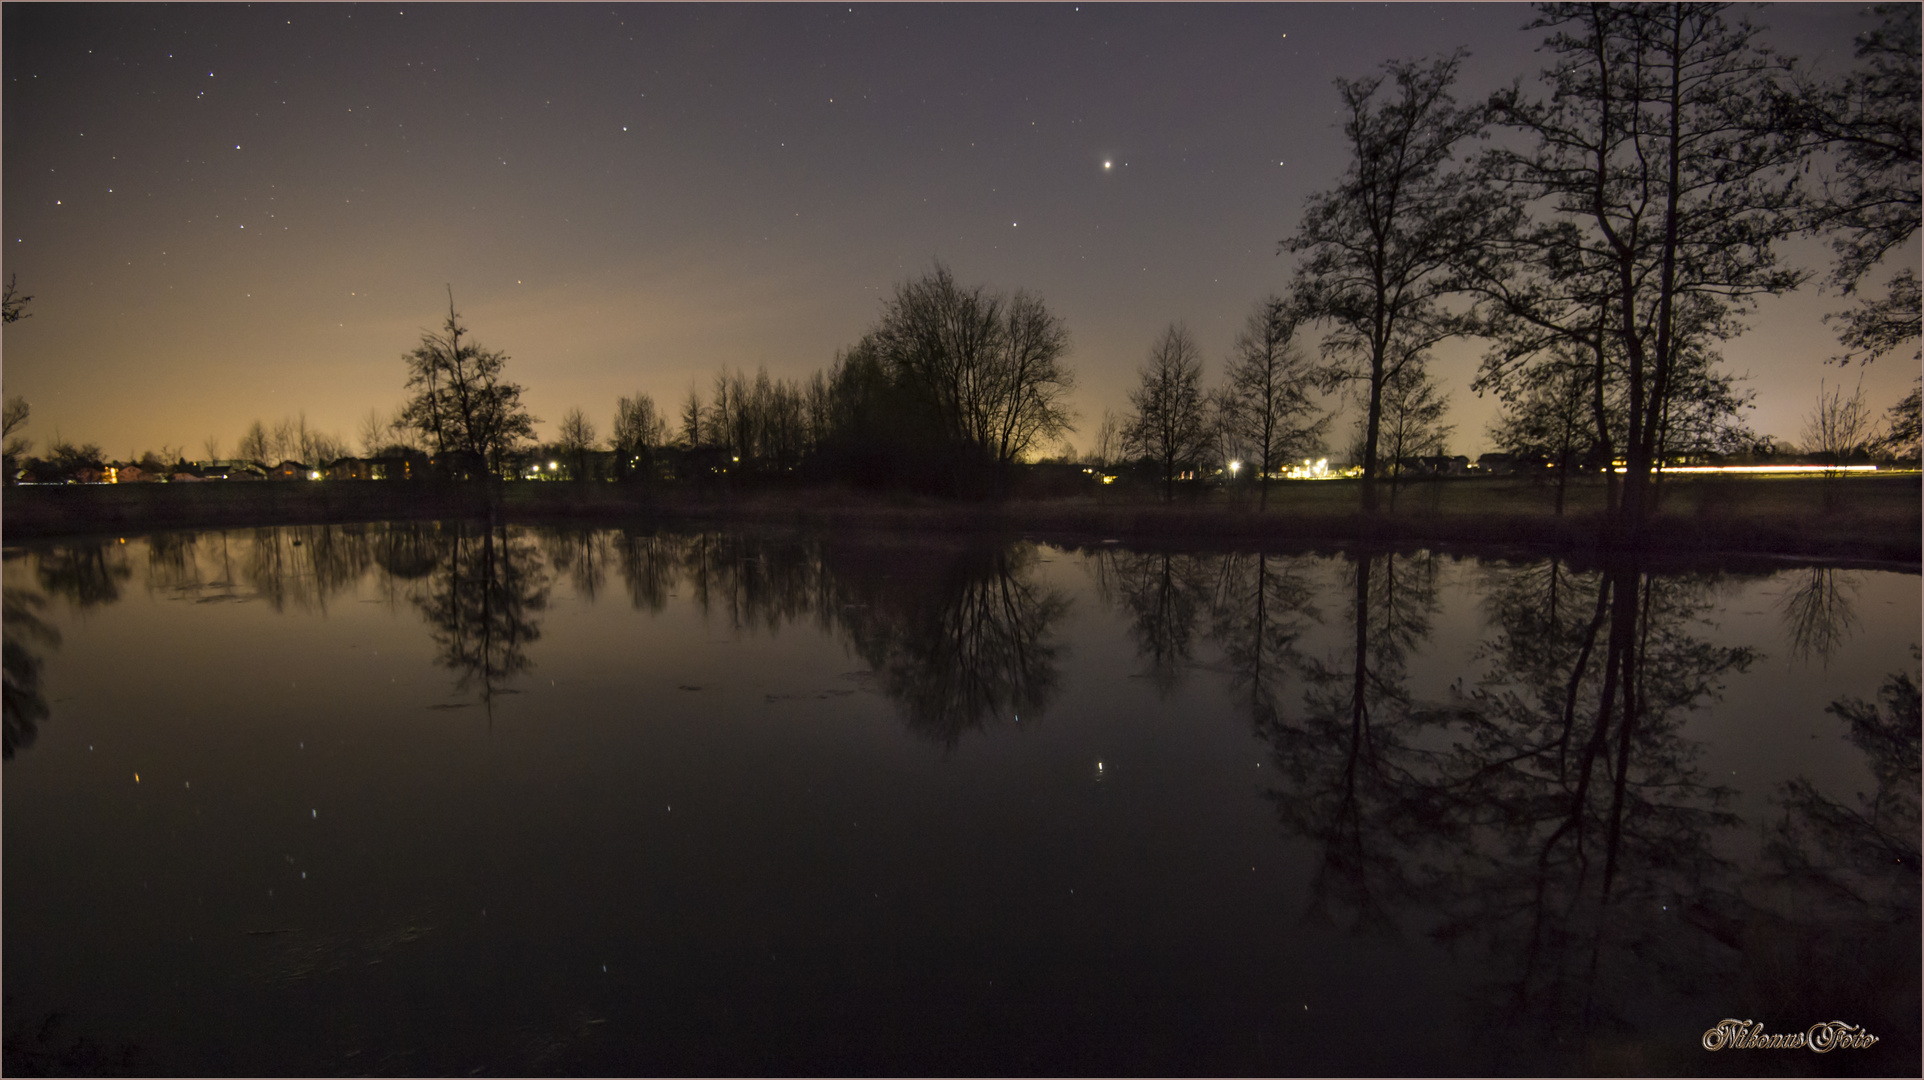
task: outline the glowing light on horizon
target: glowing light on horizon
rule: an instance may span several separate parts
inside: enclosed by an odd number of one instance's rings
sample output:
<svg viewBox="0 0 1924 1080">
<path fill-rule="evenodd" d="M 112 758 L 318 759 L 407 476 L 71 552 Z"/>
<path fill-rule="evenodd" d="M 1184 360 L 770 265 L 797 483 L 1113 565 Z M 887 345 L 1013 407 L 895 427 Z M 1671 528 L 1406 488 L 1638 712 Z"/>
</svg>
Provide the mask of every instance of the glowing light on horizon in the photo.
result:
<svg viewBox="0 0 1924 1080">
<path fill-rule="evenodd" d="M 1859 465 L 1754 465 L 1732 466 L 1675 466 L 1660 468 L 1661 473 L 1682 473 L 1705 474 L 1727 473 L 1742 474 L 1777 473 L 1876 472 L 1879 466 L 1869 464 Z M 1627 471 L 1625 466 L 1620 465 L 1613 468 L 1613 472 L 1621 474 Z"/>
</svg>

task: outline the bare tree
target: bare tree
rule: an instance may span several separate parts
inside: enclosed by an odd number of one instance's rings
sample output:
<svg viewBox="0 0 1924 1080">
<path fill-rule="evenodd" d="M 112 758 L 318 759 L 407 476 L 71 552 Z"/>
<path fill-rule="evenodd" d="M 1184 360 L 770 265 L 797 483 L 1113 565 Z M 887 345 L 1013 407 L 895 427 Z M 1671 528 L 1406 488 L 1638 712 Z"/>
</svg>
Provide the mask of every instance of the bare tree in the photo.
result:
<svg viewBox="0 0 1924 1080">
<path fill-rule="evenodd" d="M 618 400 L 611 439 L 613 449 L 616 453 L 619 471 L 625 474 L 654 448 L 663 445 L 667 439 L 666 421 L 657 411 L 651 395 L 638 391 L 632 398 L 624 396 Z"/>
<path fill-rule="evenodd" d="M 1881 25 L 1857 37 L 1855 54 L 1860 66 L 1838 81 L 1802 86 L 1791 102 L 1799 127 L 1831 152 L 1831 170 L 1812 216 L 1813 227 L 1832 234 L 1837 259 L 1828 283 L 1846 297 L 1856 295 L 1875 269 L 1917 232 L 1924 200 L 1920 161 L 1924 74 L 1920 70 L 1920 10 L 1917 4 L 1888 4 L 1870 9 L 1882 18 Z M 1915 266 L 1903 266 L 1890 278 L 1884 296 L 1860 299 L 1855 308 L 1825 317 L 1840 326 L 1839 338 L 1848 351 L 1840 360 L 1870 360 L 1920 336 L 1920 281 Z"/>
<path fill-rule="evenodd" d="M 0 417 L 4 430 L 0 435 L 4 440 L 0 457 L 4 462 L 4 482 L 11 485 L 22 458 L 31 451 L 33 442 L 19 433 L 24 427 L 30 415 L 29 405 L 23 397 L 13 396 L 5 399 L 3 412 Z"/>
<path fill-rule="evenodd" d="M 283 461 L 289 457 L 304 458 L 303 449 L 306 434 L 304 413 L 298 423 L 292 418 L 285 417 L 272 429 L 273 457 Z"/>
<path fill-rule="evenodd" d="M 260 420 L 256 419 L 236 443 L 235 453 L 240 459 L 265 464 L 273 464 L 268 460 L 274 447 L 270 435 Z"/>
<path fill-rule="evenodd" d="M 361 419 L 359 427 L 359 436 L 364 457 L 376 457 L 389 441 L 389 420 L 383 417 L 379 409 L 371 408 Z"/>
<path fill-rule="evenodd" d="M 1544 73 L 1549 99 L 1533 101 L 1514 88 L 1492 102 L 1497 120 L 1536 140 L 1533 148 L 1491 154 L 1491 171 L 1516 201 L 1543 215 L 1536 252 L 1554 284 L 1576 283 L 1562 325 L 1576 327 L 1591 319 L 1599 373 L 1607 357 L 1621 359 L 1624 473 L 1617 521 L 1621 537 L 1633 540 L 1652 508 L 1669 412 L 1691 357 L 1742 329 L 1737 317 L 1760 294 L 1777 294 L 1795 287 L 1806 275 L 1779 267 L 1774 244 L 1802 225 L 1794 174 L 1804 161 L 1802 140 L 1770 117 L 1787 67 L 1755 41 L 1757 29 L 1744 21 L 1727 22 L 1719 6 L 1687 4 L 1545 5 L 1534 26 L 1552 31 L 1544 46 L 1556 64 Z"/>
<path fill-rule="evenodd" d="M 1467 332 L 1473 326 L 1467 316 L 1447 310 L 1441 300 L 1457 289 L 1455 272 L 1500 221 L 1472 170 L 1452 166 L 1456 148 L 1484 131 L 1485 109 L 1458 106 L 1450 93 L 1463 53 L 1427 63 L 1391 62 L 1379 75 L 1337 82 L 1352 161 L 1338 186 L 1310 197 L 1296 233 L 1282 244 L 1286 250 L 1309 254 L 1297 268 L 1294 289 L 1308 315 L 1331 329 L 1323 344 L 1325 386 L 1352 386 L 1365 407 L 1362 500 L 1365 511 L 1375 510 L 1382 389 L 1390 379 L 1441 340 Z"/>
<path fill-rule="evenodd" d="M 1554 339 L 1540 362 L 1521 369 L 1517 376 L 1494 384 L 1502 406 L 1488 434 L 1496 447 L 1521 459 L 1543 458 L 1555 472 L 1555 514 L 1563 515 L 1568 477 L 1572 470 L 1585 465 L 1607 469 L 1608 419 L 1600 437 L 1592 410 L 1595 371 L 1582 341 Z"/>
<path fill-rule="evenodd" d="M 17 289 L 17 275 L 10 275 L 4 287 L 4 295 L 0 297 L 0 321 L 9 324 L 19 321 L 24 318 L 30 317 L 31 313 L 25 311 L 24 306 L 34 298 L 30 295 L 20 295 Z"/>
<path fill-rule="evenodd" d="M 1860 385 L 1847 398 L 1840 387 L 1831 387 L 1820 381 L 1820 389 L 1816 404 L 1807 416 L 1804 429 L 1804 439 L 1807 452 L 1823 456 L 1827 465 L 1839 465 L 1866 449 L 1872 434 L 1873 422 Z"/>
<path fill-rule="evenodd" d="M 208 435 L 203 443 L 203 449 L 206 456 L 204 460 L 211 462 L 220 460 L 220 441 L 217 436 Z"/>
<path fill-rule="evenodd" d="M 1299 314 L 1281 298 L 1273 295 L 1258 303 L 1237 340 L 1227 373 L 1222 422 L 1233 438 L 1241 442 L 1259 470 L 1259 510 L 1266 508 L 1267 491 L 1271 475 L 1284 460 L 1315 448 L 1331 420 L 1308 395 L 1314 376 L 1308 360 L 1295 341 Z"/>
<path fill-rule="evenodd" d="M 680 436 L 685 446 L 691 448 L 700 444 L 701 440 L 703 411 L 697 391 L 691 386 L 680 413 Z"/>
<path fill-rule="evenodd" d="M 1118 420 L 1114 412 L 1105 408 L 1102 420 L 1095 433 L 1093 449 L 1093 463 L 1099 467 L 1107 467 L 1114 464 L 1119 453 L 1121 443 Z"/>
<path fill-rule="evenodd" d="M 588 454 L 596 448 L 598 436 L 593 424 L 585 416 L 579 408 L 570 408 L 564 414 L 558 429 L 558 445 L 562 453 L 570 457 L 575 480 L 589 480 Z"/>
<path fill-rule="evenodd" d="M 1924 418 L 1921 414 L 1921 393 L 1919 385 L 1915 383 L 1912 391 L 1887 411 L 1885 432 L 1878 441 L 1880 449 L 1913 465 L 1920 463 L 1920 444 L 1924 435 Z"/>
<path fill-rule="evenodd" d="M 450 294 L 450 308 L 440 333 L 424 332 L 420 344 L 403 357 L 409 374 L 407 386 L 413 395 L 406 405 L 408 421 L 430 444 L 437 455 L 460 452 L 485 465 L 488 476 L 500 478 L 508 456 L 533 437 L 535 419 L 521 403 L 521 385 L 503 379 L 507 355 L 461 340 L 469 332 L 460 322 Z"/>
<path fill-rule="evenodd" d="M 1067 397 L 1075 382 L 1062 360 L 1070 344 L 1065 326 L 1033 295 L 1021 290 L 1006 298 L 979 287 L 959 287 L 948 269 L 939 263 L 920 279 L 899 285 L 873 335 L 898 385 L 913 386 L 927 395 L 945 437 L 978 447 L 995 463 L 1007 465 L 1072 429 Z"/>
<path fill-rule="evenodd" d="M 17 433 L 25 427 L 30 416 L 30 406 L 22 396 L 5 397 L 3 412 L 0 412 L 0 423 L 3 427 L 0 437 L 4 437 L 6 457 L 17 457 L 31 451 L 32 442 Z"/>
<path fill-rule="evenodd" d="M 1438 395 L 1436 382 L 1423 364 L 1403 365 L 1384 387 L 1382 398 L 1382 419 L 1379 434 L 1388 453 L 1391 488 L 1390 506 L 1393 511 L 1402 471 L 1411 459 L 1441 455 L 1453 426 L 1440 423 L 1448 408 L 1448 395 Z"/>
<path fill-rule="evenodd" d="M 1175 480 L 1182 470 L 1196 468 L 1208 453 L 1210 441 L 1208 417 L 1201 385 L 1201 353 L 1184 326 L 1172 322 L 1152 348 L 1149 361 L 1140 372 L 1140 385 L 1129 394 L 1135 413 L 1124 428 L 1122 439 L 1125 454 L 1153 459 L 1160 466 L 1167 501 L 1172 501 Z"/>
</svg>

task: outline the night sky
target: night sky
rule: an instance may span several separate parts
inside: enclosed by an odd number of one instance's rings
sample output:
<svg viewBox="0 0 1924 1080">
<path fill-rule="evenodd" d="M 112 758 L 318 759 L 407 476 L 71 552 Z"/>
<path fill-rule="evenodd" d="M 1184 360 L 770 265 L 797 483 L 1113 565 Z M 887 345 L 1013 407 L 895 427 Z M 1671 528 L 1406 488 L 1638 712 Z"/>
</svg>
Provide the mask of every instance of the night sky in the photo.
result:
<svg viewBox="0 0 1924 1080">
<path fill-rule="evenodd" d="M 35 300 L 4 336 L 4 393 L 29 399 L 37 452 L 56 433 L 121 457 L 170 443 L 199 458 L 210 435 L 227 454 L 249 422 L 298 414 L 355 444 L 360 416 L 403 400 L 401 355 L 446 314 L 447 286 L 481 343 L 504 352 L 546 439 L 567 407 L 580 406 L 606 435 L 617 396 L 646 390 L 668 411 L 723 365 L 802 378 L 860 337 L 895 284 L 943 260 L 963 282 L 1036 291 L 1069 326 L 1084 448 L 1105 408 L 1118 412 L 1157 332 L 1184 320 L 1204 348 L 1211 383 L 1254 301 L 1286 284 L 1294 256 L 1277 253 L 1307 194 L 1334 184 L 1346 164 L 1332 78 L 1367 74 L 1383 61 L 1470 47 L 1460 98 L 1476 98 L 1542 65 L 1523 5 L 610 6 L 606 5 L 143 6 L 7 4 L 4 10 L 4 267 Z M 1765 304 L 1724 354 L 1758 394 L 1757 431 L 1796 441 L 1820 380 L 1858 377 L 1822 363 L 1838 349 L 1819 316 L 1842 305 L 1814 287 Z M 1849 63 L 1851 36 L 1873 24 L 1855 4 L 1766 8 L 1771 40 L 1822 72 Z M 1452 393 L 1455 452 L 1480 453 L 1494 404 L 1467 389 L 1482 345 L 1446 346 L 1435 369 Z M 1907 352 L 1873 364 L 1863 385 L 1880 416 L 1917 373 Z M 1826 270 L 1825 246 L 1808 240 L 1789 249 L 1797 262 Z"/>
</svg>

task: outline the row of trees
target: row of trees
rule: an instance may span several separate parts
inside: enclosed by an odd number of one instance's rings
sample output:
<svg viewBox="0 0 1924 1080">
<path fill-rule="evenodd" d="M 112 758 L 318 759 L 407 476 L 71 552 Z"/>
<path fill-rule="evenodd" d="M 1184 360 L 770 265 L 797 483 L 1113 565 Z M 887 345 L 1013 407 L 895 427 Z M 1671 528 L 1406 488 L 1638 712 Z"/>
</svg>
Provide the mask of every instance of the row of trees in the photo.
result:
<svg viewBox="0 0 1924 1080">
<path fill-rule="evenodd" d="M 1072 430 L 1068 400 L 1075 378 L 1063 362 L 1070 343 L 1065 326 L 1038 297 L 1021 289 L 1009 295 L 958 283 L 948 268 L 938 263 L 927 273 L 898 287 L 874 326 L 826 368 L 795 382 L 725 369 L 717 373 L 707 399 L 691 387 L 672 424 L 647 393 L 621 398 L 608 444 L 622 470 L 633 470 L 672 438 L 686 448 L 712 448 L 747 471 L 845 478 L 861 484 L 903 485 L 931 490 L 979 490 L 996 484 L 1007 468 Z M 601 447 L 595 426 L 577 407 L 561 423 L 555 452 L 578 462 Z"/>
<path fill-rule="evenodd" d="M 1559 460 L 1628 464 L 1620 492 L 1612 481 L 1611 503 L 1632 535 L 1648 513 L 1654 468 L 1681 445 L 1728 443 L 1742 436 L 1735 414 L 1747 399 L 1716 369 L 1718 344 L 1735 336 L 1758 297 L 1789 292 L 1810 274 L 1781 264 L 1776 245 L 1800 232 L 1830 234 L 1838 255 L 1829 283 L 1844 294 L 1858 294 L 1882 259 L 1915 234 L 1919 220 L 1919 10 L 1914 4 L 1877 9 L 1883 25 L 1858 39 L 1859 70 L 1835 82 L 1811 82 L 1757 40 L 1757 28 L 1715 4 L 1543 4 L 1530 28 L 1548 31 L 1542 97 L 1515 86 L 1467 106 L 1452 94 L 1463 53 L 1427 62 L 1395 62 L 1369 78 L 1338 81 L 1352 163 L 1337 186 L 1312 196 L 1284 249 L 1301 255 L 1291 289 L 1301 317 L 1325 329 L 1319 383 L 1350 388 L 1363 409 L 1363 505 L 1376 506 L 1386 393 L 1446 338 L 1474 334 L 1492 343 L 1474 388 L 1496 392 L 1506 411 L 1498 435 L 1520 447 L 1553 448 Z M 1847 359 L 1868 360 L 1918 338 L 1918 276 L 1907 268 L 1891 278 L 1886 293 L 1839 315 Z M 1831 163 L 1829 179 L 1814 185 L 1805 175 L 1819 158 Z"/>
<path fill-rule="evenodd" d="M 1827 283 L 1857 305 L 1835 315 L 1846 360 L 1868 361 L 1919 337 L 1918 273 L 1907 267 L 1888 277 L 1882 295 L 1865 296 L 1888 255 L 1915 236 L 1920 216 L 1919 8 L 1876 8 L 1881 25 L 1858 40 L 1858 69 L 1832 82 L 1813 81 L 1757 40 L 1758 29 L 1716 4 L 1539 5 L 1536 21 L 1552 60 L 1537 94 L 1518 84 L 1474 103 L 1453 96 L 1462 55 L 1387 64 L 1376 75 L 1336 81 L 1352 161 L 1337 184 L 1310 197 L 1283 249 L 1300 256 L 1286 293 L 1263 300 L 1234 346 L 1223 385 L 1205 393 L 1196 343 L 1176 324 L 1158 338 L 1122 421 L 1105 420 L 1096 442 L 1157 466 L 1169 496 L 1182 472 L 1245 459 L 1265 485 L 1282 461 L 1319 448 L 1331 421 L 1312 395 L 1341 394 L 1359 406 L 1356 444 L 1366 511 L 1405 460 L 1441 450 L 1447 401 L 1427 369 L 1437 344 L 1468 335 L 1489 343 L 1473 391 L 1496 395 L 1502 412 L 1491 434 L 1504 451 L 1606 476 L 1621 528 L 1633 535 L 1650 510 L 1657 469 L 1678 453 L 1742 450 L 1755 441 L 1740 420 L 1751 399 L 1721 367 L 1719 351 L 1760 297 L 1793 290 L 1813 275 L 1782 263 L 1779 244 L 1797 234 L 1826 234 L 1837 252 Z M 992 489 L 1011 464 L 1049 448 L 1073 428 L 1067 328 L 1034 294 L 962 286 L 943 265 L 898 286 L 875 324 L 825 370 L 797 382 L 722 370 L 707 401 L 694 389 L 672 419 L 644 393 L 619 401 L 609 444 L 625 473 L 670 439 L 719 450 L 746 468 L 951 491 Z M 365 452 L 423 452 L 498 477 L 532 441 L 535 423 L 498 352 L 481 347 L 461 322 L 451 297 L 446 321 L 406 355 L 408 400 L 391 418 L 370 413 L 361 436 Z M 346 448 L 299 419 L 245 433 L 241 457 L 323 459 Z M 584 467 L 599 434 L 579 408 L 564 417 L 554 450 Z M 7 319 L 21 314 L 9 282 Z"/>
</svg>

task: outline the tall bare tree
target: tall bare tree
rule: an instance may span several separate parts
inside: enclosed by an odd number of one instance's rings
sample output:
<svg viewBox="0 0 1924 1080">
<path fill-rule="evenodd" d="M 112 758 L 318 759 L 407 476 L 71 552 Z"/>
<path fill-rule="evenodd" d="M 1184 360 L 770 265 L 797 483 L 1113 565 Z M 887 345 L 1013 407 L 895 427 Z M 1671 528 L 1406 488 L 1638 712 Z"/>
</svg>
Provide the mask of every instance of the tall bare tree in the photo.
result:
<svg viewBox="0 0 1924 1080">
<path fill-rule="evenodd" d="M 638 391 L 633 397 L 622 396 L 618 401 L 611 438 L 620 474 L 625 475 L 638 464 L 654 449 L 667 441 L 666 420 L 658 413 L 651 395 Z"/>
<path fill-rule="evenodd" d="M 1448 394 L 1438 394 L 1436 383 L 1424 364 L 1405 364 L 1387 382 L 1382 393 L 1382 418 L 1378 434 L 1389 457 L 1390 505 L 1393 511 L 1402 472 L 1411 459 L 1441 455 L 1454 426 L 1441 423 L 1448 407 Z"/>
<path fill-rule="evenodd" d="M 1826 464 L 1837 465 L 1865 449 L 1871 440 L 1873 429 L 1873 419 L 1860 385 L 1847 397 L 1840 386 L 1830 386 L 1820 381 L 1820 390 L 1816 403 L 1806 419 L 1804 430 L 1805 451 L 1823 456 Z"/>
<path fill-rule="evenodd" d="M 584 481 L 590 478 L 588 456 L 597 446 L 598 435 L 592 422 L 588 420 L 579 408 L 570 408 L 564 414 L 558 429 L 558 445 L 561 452 L 569 458 L 574 479 Z"/>
<path fill-rule="evenodd" d="M 1756 42 L 1757 29 L 1745 21 L 1729 22 L 1719 4 L 1549 4 L 1531 26 L 1551 30 L 1544 46 L 1556 63 L 1543 74 L 1551 96 L 1538 101 L 1513 88 L 1492 100 L 1495 117 L 1536 144 L 1490 155 L 1491 171 L 1515 199 L 1541 215 L 1536 252 L 1550 279 L 1547 299 L 1564 306 L 1563 327 L 1591 325 L 1599 370 L 1607 357 L 1621 357 L 1624 430 L 1617 452 L 1626 462 L 1617 521 L 1620 537 L 1633 540 L 1654 504 L 1654 480 L 1667 428 L 1665 420 L 1689 358 L 1742 329 L 1737 317 L 1760 295 L 1787 292 L 1806 276 L 1780 266 L 1774 244 L 1802 225 L 1796 174 L 1803 161 L 1803 139 L 1770 115 L 1782 94 L 1787 65 Z"/>
<path fill-rule="evenodd" d="M 1172 322 L 1152 348 L 1149 361 L 1140 372 L 1139 386 L 1129 394 L 1134 411 L 1121 434 L 1125 454 L 1152 459 L 1160 466 L 1166 501 L 1173 501 L 1174 484 L 1179 473 L 1199 466 L 1210 450 L 1211 435 L 1208 412 L 1201 384 L 1201 352 L 1184 326 Z"/>
<path fill-rule="evenodd" d="M 1484 132 L 1486 110 L 1481 106 L 1458 106 L 1451 92 L 1464 53 L 1425 63 L 1391 62 L 1377 76 L 1336 80 L 1352 162 L 1336 187 L 1310 196 L 1295 234 L 1283 242 L 1284 249 L 1308 255 L 1297 267 L 1294 288 L 1308 316 L 1330 328 L 1323 344 L 1325 386 L 1350 387 L 1365 406 L 1363 508 L 1375 510 L 1382 393 L 1387 381 L 1442 340 L 1467 332 L 1473 325 L 1467 314 L 1450 310 L 1442 301 L 1458 288 L 1456 272 L 1500 222 L 1474 171 L 1455 164 L 1457 149 Z"/>
<path fill-rule="evenodd" d="M 1825 318 L 1838 324 L 1848 359 L 1868 361 L 1920 337 L 1921 304 L 1919 274 L 1914 266 L 1898 267 L 1880 297 L 1861 297 L 1860 290 L 1886 258 L 1917 233 L 1924 208 L 1920 182 L 1921 132 L 1924 125 L 1924 77 L 1921 65 L 1920 9 L 1916 3 L 1879 5 L 1869 10 L 1881 18 L 1880 25 L 1856 38 L 1857 67 L 1839 80 L 1801 86 L 1791 103 L 1798 126 L 1831 152 L 1831 168 L 1811 219 L 1816 228 L 1831 233 L 1837 260 L 1828 282 L 1844 296 L 1859 296 L 1857 307 Z"/>
<path fill-rule="evenodd" d="M 24 428 L 30 415 L 30 408 L 23 396 L 12 396 L 5 399 L 3 411 L 0 415 L 5 430 L 0 433 L 5 442 L 0 448 L 0 459 L 4 460 L 4 483 L 12 484 L 22 458 L 31 451 L 33 443 L 19 432 Z"/>
<path fill-rule="evenodd" d="M 1314 374 L 1307 357 L 1296 341 L 1299 312 L 1280 297 L 1273 295 L 1259 302 L 1235 343 L 1225 385 L 1223 421 L 1232 436 L 1244 445 L 1259 470 L 1259 509 L 1265 509 L 1270 476 L 1284 460 L 1314 450 L 1331 420 L 1310 396 Z"/>
<path fill-rule="evenodd" d="M 31 316 L 30 312 L 25 312 L 25 304 L 33 300 L 32 296 L 19 294 L 17 287 L 17 275 L 10 275 L 4 287 L 4 294 L 0 298 L 0 322 L 10 324 Z"/>
<path fill-rule="evenodd" d="M 273 464 L 269 461 L 274 448 L 271 436 L 260 420 L 256 419 L 237 441 L 235 450 L 236 456 L 243 460 L 266 464 Z"/>
<path fill-rule="evenodd" d="M 929 274 L 899 286 L 873 336 L 896 382 L 926 394 L 947 438 L 975 446 L 998 465 L 1010 464 L 1072 429 L 1067 397 L 1074 385 L 1073 375 L 1062 362 L 1070 344 L 1065 326 L 1033 295 L 1021 290 L 1006 298 L 980 287 L 962 288 L 939 262 Z"/>
<path fill-rule="evenodd" d="M 1884 432 L 1877 442 L 1881 450 L 1914 464 L 1919 463 L 1921 438 L 1924 434 L 1924 394 L 1918 382 L 1914 382 L 1913 389 L 1887 412 Z"/>
<path fill-rule="evenodd" d="M 509 455 L 532 438 L 535 419 L 520 402 L 522 387 L 502 377 L 507 356 L 462 339 L 470 332 L 460 321 L 450 293 L 450 307 L 440 333 L 424 332 L 419 346 L 402 356 L 408 371 L 407 387 L 413 393 L 406 405 L 407 422 L 422 434 L 437 455 L 463 453 L 484 464 L 488 475 L 499 478 Z"/>
</svg>

